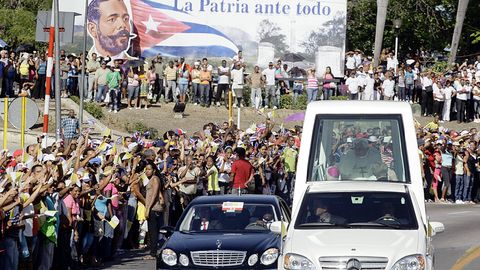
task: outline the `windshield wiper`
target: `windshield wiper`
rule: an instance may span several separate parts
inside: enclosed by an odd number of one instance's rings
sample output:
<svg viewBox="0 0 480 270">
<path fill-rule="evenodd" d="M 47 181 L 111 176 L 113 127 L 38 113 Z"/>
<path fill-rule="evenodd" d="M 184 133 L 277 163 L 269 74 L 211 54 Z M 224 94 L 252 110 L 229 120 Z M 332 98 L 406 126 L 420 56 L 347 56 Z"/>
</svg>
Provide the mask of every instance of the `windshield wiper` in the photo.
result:
<svg viewBox="0 0 480 270">
<path fill-rule="evenodd" d="M 298 227 L 303 228 L 307 228 L 324 227 L 336 227 L 347 228 L 351 228 L 350 224 L 329 223 L 327 222 L 313 222 L 311 223 L 304 223 L 297 226 Z"/>
<path fill-rule="evenodd" d="M 395 229 L 400 229 L 401 227 L 400 225 L 394 224 L 389 224 L 377 222 L 365 222 L 361 223 L 350 223 L 347 225 L 352 226 L 359 226 L 382 227 L 387 227 Z"/>
</svg>

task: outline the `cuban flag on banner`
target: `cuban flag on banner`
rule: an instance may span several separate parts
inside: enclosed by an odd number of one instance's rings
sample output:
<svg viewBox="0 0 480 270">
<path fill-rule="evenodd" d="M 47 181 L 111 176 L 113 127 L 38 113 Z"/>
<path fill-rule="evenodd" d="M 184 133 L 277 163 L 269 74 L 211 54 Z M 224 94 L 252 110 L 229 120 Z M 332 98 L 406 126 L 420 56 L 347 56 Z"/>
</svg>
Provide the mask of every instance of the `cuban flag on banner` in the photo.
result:
<svg viewBox="0 0 480 270">
<path fill-rule="evenodd" d="M 186 12 L 175 9 L 174 7 L 153 1 L 145 0 L 130 0 L 134 26 L 138 35 L 142 56 L 147 57 L 151 57 L 161 53 L 162 55 L 176 57 L 182 56 L 211 57 L 232 57 L 237 54 L 238 48 L 229 38 L 219 31 L 205 24 L 200 22 L 194 17 Z"/>
</svg>

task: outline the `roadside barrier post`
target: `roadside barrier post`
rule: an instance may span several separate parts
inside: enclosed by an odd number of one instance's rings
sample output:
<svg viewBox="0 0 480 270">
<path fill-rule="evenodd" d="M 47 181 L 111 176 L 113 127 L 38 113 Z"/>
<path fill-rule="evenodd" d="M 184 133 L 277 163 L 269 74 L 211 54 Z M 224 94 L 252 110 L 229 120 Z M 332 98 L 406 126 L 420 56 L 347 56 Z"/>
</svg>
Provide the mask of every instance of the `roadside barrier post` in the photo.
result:
<svg viewBox="0 0 480 270">
<path fill-rule="evenodd" d="M 26 120 L 26 97 L 22 97 L 22 101 L 21 118 L 21 148 L 23 151 L 25 144 L 25 138 Z"/>
<path fill-rule="evenodd" d="M 233 124 L 233 107 L 232 100 L 233 102 L 232 91 L 234 90 L 230 89 L 228 93 L 228 102 L 229 118 L 229 126 L 231 127 Z"/>
<path fill-rule="evenodd" d="M 3 139 L 3 149 L 7 149 L 8 143 L 7 145 L 7 141 L 8 135 L 7 137 L 8 131 L 8 99 L 6 96 L 4 99 L 4 114 Z"/>
</svg>

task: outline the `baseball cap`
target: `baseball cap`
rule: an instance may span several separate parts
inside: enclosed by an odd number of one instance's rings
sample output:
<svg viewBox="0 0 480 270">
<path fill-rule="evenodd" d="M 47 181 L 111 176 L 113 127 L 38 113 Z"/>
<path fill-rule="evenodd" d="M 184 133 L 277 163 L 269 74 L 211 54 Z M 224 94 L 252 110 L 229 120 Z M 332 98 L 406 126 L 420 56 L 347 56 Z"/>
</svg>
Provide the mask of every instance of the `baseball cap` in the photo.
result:
<svg viewBox="0 0 480 270">
<path fill-rule="evenodd" d="M 371 142 L 377 142 L 378 140 L 378 138 L 376 136 L 372 135 L 368 137 L 368 141 Z"/>
<path fill-rule="evenodd" d="M 13 153 L 13 157 L 15 158 L 19 156 L 23 155 L 23 150 L 19 149 L 15 150 Z"/>
</svg>

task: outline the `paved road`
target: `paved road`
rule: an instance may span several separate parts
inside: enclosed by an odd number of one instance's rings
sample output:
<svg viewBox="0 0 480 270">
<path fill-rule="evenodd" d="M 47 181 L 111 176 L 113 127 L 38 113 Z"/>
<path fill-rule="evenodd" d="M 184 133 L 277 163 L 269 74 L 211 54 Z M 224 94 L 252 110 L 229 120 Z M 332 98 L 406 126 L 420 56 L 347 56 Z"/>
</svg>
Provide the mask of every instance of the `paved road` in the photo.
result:
<svg viewBox="0 0 480 270">
<path fill-rule="evenodd" d="M 444 233 L 435 236 L 433 241 L 436 251 L 436 261 L 435 266 L 436 270 L 480 270 L 480 205 L 465 205 L 443 204 L 428 204 L 427 209 L 431 221 L 443 222 L 446 228 Z M 144 252 L 127 253 L 119 259 L 103 269 L 128 269 L 143 270 L 154 269 L 155 264 L 151 261 L 143 261 L 141 256 L 145 254 Z M 459 259 L 466 255 L 467 251 L 475 248 L 479 248 L 472 257 L 477 256 L 475 260 L 461 268 L 453 268 L 455 264 L 460 265 Z"/>
<path fill-rule="evenodd" d="M 433 241 L 436 251 L 436 261 L 435 266 L 437 270 L 444 270 L 448 269 L 459 270 L 480 270 L 480 205 L 459 205 L 449 204 L 451 205 L 428 204 L 427 209 L 431 221 L 437 221 L 442 222 L 445 226 L 445 232 L 434 237 Z M 470 263 L 461 268 L 454 266 L 462 256 L 466 256 L 467 250 L 478 248 L 471 257 L 477 257 Z M 460 265 L 463 262 L 460 262 L 456 265 Z"/>
</svg>

